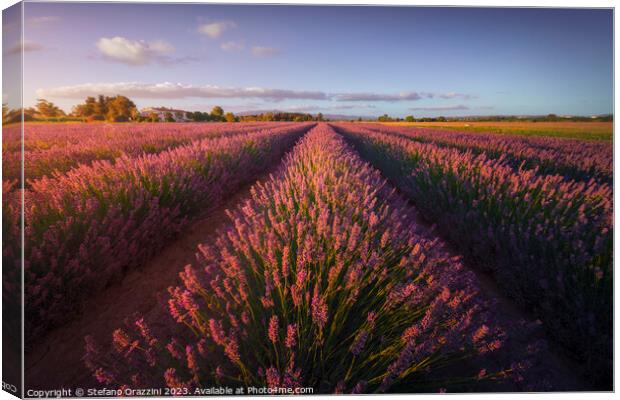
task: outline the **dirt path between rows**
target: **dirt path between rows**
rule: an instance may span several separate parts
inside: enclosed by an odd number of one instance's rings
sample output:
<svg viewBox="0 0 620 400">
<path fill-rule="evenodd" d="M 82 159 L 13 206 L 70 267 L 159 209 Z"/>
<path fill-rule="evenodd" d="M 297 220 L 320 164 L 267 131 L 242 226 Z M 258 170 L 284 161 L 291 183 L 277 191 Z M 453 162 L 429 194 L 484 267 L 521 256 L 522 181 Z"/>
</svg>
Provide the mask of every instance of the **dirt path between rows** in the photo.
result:
<svg viewBox="0 0 620 400">
<path fill-rule="evenodd" d="M 89 299 L 84 306 L 85 312 L 69 323 L 52 331 L 40 342 L 36 343 L 26 355 L 25 367 L 26 389 L 92 388 L 101 386 L 94 379 L 82 360 L 84 353 L 84 337 L 90 335 L 99 343 L 110 343 L 112 331 L 123 326 L 125 319 L 139 313 L 149 321 L 160 321 L 167 320 L 166 312 L 161 303 L 161 297 L 166 294 L 167 288 L 181 283 L 178 275 L 185 265 L 194 263 L 198 244 L 211 242 L 215 239 L 217 230 L 225 225 L 228 221 L 225 210 L 232 209 L 250 196 L 250 188 L 258 182 L 269 180 L 270 173 L 275 173 L 280 167 L 281 163 L 277 163 L 267 172 L 260 175 L 256 181 L 245 185 L 219 207 L 186 228 L 183 234 L 141 268 L 129 272 L 121 281 Z"/>
</svg>

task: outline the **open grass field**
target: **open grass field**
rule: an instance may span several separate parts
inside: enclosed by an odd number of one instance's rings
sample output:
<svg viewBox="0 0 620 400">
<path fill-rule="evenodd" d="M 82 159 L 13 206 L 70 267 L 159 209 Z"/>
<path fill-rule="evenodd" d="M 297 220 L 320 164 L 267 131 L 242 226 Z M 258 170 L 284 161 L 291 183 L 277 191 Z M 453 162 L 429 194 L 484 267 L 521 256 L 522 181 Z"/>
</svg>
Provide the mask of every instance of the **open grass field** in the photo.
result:
<svg viewBox="0 0 620 400">
<path fill-rule="evenodd" d="M 451 121 L 447 122 L 396 122 L 384 123 L 388 125 L 407 126 L 428 128 L 447 129 L 460 131 L 494 133 L 508 135 L 537 136 L 546 136 L 564 138 L 571 138 L 591 140 L 612 140 L 613 134 L 613 122 L 533 122 L 529 121 L 519 122 L 504 122 Z"/>
</svg>

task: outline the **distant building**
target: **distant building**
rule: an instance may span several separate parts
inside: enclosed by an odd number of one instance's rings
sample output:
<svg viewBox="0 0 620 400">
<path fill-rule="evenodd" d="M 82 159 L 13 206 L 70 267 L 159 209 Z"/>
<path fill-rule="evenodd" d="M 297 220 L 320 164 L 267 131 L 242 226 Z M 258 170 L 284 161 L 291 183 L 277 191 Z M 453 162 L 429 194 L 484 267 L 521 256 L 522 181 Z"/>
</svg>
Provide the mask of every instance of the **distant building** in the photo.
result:
<svg viewBox="0 0 620 400">
<path fill-rule="evenodd" d="M 150 117 L 155 113 L 160 121 L 165 121 L 168 115 L 171 114 L 173 119 L 177 122 L 185 122 L 190 121 L 187 115 L 187 111 L 169 108 L 163 107 L 146 107 L 139 112 L 142 117 Z"/>
</svg>

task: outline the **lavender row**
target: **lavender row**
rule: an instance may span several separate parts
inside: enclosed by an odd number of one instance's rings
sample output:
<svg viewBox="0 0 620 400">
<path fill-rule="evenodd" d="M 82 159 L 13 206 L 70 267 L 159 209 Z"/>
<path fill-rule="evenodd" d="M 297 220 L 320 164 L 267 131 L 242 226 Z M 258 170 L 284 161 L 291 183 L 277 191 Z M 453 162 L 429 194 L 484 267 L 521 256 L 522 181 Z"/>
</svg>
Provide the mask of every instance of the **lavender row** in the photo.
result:
<svg viewBox="0 0 620 400">
<path fill-rule="evenodd" d="M 19 239 L 21 235 L 21 198 L 20 191 L 14 189 L 16 182 L 3 181 L 2 193 L 2 310 L 3 326 L 10 343 L 15 344 L 15 353 L 21 346 L 21 313 L 22 309 L 21 296 L 21 285 L 22 281 L 20 263 L 21 265 L 21 248 Z"/>
<path fill-rule="evenodd" d="M 88 164 L 96 160 L 114 160 L 122 155 L 137 156 L 143 154 L 154 154 L 199 140 L 211 137 L 227 136 L 281 126 L 274 124 L 255 124 L 251 125 L 239 124 L 142 124 L 114 125 L 61 125 L 48 124 L 44 125 L 25 125 L 25 150 L 23 156 L 25 182 L 28 186 L 30 181 L 43 177 L 61 174 L 81 164 Z M 22 166 L 22 152 L 18 149 L 11 151 L 13 141 L 8 140 L 5 146 L 7 150 L 3 152 L 3 180 L 19 180 Z"/>
<path fill-rule="evenodd" d="M 45 178 L 32 182 L 31 190 L 25 190 L 25 289 L 26 335 L 29 340 L 44 332 L 51 326 L 69 318 L 80 301 L 156 253 L 170 237 L 180 232 L 191 218 L 210 209 L 281 157 L 300 135 L 310 128 L 307 123 L 288 129 L 241 135 L 228 138 L 207 139 L 155 155 L 145 155 L 137 157 L 122 156 L 113 163 L 108 161 L 95 161 L 91 166 L 83 165 L 55 178 Z"/>
<path fill-rule="evenodd" d="M 444 130 L 397 127 L 375 124 L 366 124 L 362 127 L 382 133 L 401 135 L 423 143 L 433 143 L 442 147 L 451 147 L 464 151 L 468 150 L 476 155 L 484 153 L 486 157 L 494 159 L 501 159 L 516 169 L 522 168 L 535 169 L 541 174 L 559 174 L 569 179 L 588 181 L 593 178 L 597 182 L 611 184 L 613 179 L 613 148 L 610 142 L 601 142 L 543 137 L 525 137 L 448 131 Z"/>
<path fill-rule="evenodd" d="M 473 274 L 438 249 L 437 241 L 418 234 L 409 209 L 376 171 L 358 157 L 330 127 L 322 125 L 312 130 L 287 158 L 280 175 L 254 187 L 251 198 L 229 214 L 230 223 L 213 244 L 200 245 L 197 266 L 187 266 L 180 275 L 183 285 L 169 289 L 169 313 L 179 329 L 172 337 L 152 332 L 142 318 L 113 333 L 114 352 L 105 352 L 88 338 L 86 362 L 102 385 L 121 387 L 171 387 L 179 394 L 196 394 L 195 389 L 217 385 L 283 388 L 314 387 L 314 393 L 363 393 L 384 392 L 396 385 L 405 385 L 408 391 L 436 391 L 450 383 L 439 372 L 458 362 L 497 350 L 502 344 L 499 331 L 489 322 L 485 303 L 480 300 Z"/>
<path fill-rule="evenodd" d="M 611 379 L 612 332 L 613 246 L 612 188 L 603 184 L 569 181 L 558 175 L 540 175 L 528 170 L 514 170 L 503 160 L 490 159 L 485 156 L 410 140 L 393 135 L 341 125 L 337 128 L 370 160 L 405 193 L 415 202 L 429 220 L 436 222 L 445 235 L 480 266 L 491 269 L 498 283 L 517 301 L 534 309 L 543 321 L 551 334 L 585 364 L 589 371 L 603 381 Z"/>
<path fill-rule="evenodd" d="M 274 123 L 245 123 L 241 124 L 219 123 L 176 123 L 172 124 L 150 123 L 125 123 L 121 124 L 99 123 L 27 123 L 23 125 L 24 130 L 23 145 L 25 151 L 39 151 L 76 144 L 86 141 L 98 140 L 102 138 L 111 138 L 133 136 L 150 136 L 154 130 L 171 134 L 184 135 L 189 131 L 194 134 L 210 131 L 224 131 L 234 129 L 241 125 L 247 128 L 263 127 L 268 129 Z M 3 153 L 20 152 L 22 147 L 22 125 L 16 124 L 3 127 Z"/>
</svg>

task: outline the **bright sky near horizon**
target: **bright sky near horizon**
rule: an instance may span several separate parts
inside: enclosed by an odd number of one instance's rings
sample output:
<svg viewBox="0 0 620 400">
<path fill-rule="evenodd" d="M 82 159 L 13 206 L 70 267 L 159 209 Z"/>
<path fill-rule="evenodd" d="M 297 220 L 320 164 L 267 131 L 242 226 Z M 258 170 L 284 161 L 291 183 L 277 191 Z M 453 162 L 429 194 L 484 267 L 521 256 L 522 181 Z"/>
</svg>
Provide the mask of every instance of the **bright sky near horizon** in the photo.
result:
<svg viewBox="0 0 620 400">
<path fill-rule="evenodd" d="M 386 113 L 393 116 L 447 116 L 503 114 L 538 114 L 585 115 L 613 113 L 613 12 L 609 9 L 423 8 L 419 7 L 281 6 L 200 5 L 196 4 L 25 3 L 24 32 L 24 105 L 31 106 L 42 96 L 68 111 L 87 96 L 123 94 L 133 99 L 139 107 L 160 106 L 207 111 L 217 104 L 232 112 L 270 110 L 370 116 Z M 4 61 L 19 57 L 19 29 L 4 14 Z"/>
</svg>

